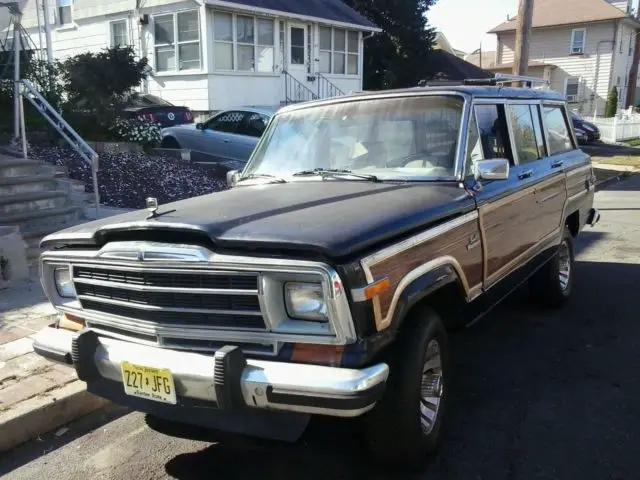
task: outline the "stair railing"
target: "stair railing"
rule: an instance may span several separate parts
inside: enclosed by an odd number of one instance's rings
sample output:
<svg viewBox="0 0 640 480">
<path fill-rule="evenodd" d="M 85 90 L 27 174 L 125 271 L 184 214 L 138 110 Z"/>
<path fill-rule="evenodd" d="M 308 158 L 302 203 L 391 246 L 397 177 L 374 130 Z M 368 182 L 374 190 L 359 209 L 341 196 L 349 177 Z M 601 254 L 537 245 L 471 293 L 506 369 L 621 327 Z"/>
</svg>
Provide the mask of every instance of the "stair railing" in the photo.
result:
<svg viewBox="0 0 640 480">
<path fill-rule="evenodd" d="M 286 71 L 282 71 L 285 84 L 285 100 L 286 104 L 310 101 L 313 100 L 317 100 L 319 97 L 310 89 Z"/>
<path fill-rule="evenodd" d="M 27 157 L 26 131 L 23 99 L 27 99 L 36 109 L 49 123 L 69 144 L 91 168 L 96 214 L 99 219 L 100 207 L 100 199 L 98 185 L 97 175 L 99 168 L 99 156 L 79 135 L 48 102 L 38 91 L 30 81 L 23 79 L 20 83 L 20 107 L 21 129 L 22 148 L 24 157 Z"/>
<path fill-rule="evenodd" d="M 329 98 L 346 95 L 337 85 L 332 82 L 325 76 L 321 73 L 317 72 L 316 75 L 318 92 L 317 94 L 320 99 Z"/>
</svg>

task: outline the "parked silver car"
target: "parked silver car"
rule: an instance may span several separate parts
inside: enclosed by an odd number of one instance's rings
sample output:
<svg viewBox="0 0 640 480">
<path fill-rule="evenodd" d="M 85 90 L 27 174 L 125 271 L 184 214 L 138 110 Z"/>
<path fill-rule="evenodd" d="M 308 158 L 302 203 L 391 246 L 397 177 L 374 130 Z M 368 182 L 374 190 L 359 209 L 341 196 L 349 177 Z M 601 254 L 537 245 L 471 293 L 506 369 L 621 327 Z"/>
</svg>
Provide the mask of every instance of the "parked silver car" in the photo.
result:
<svg viewBox="0 0 640 480">
<path fill-rule="evenodd" d="M 198 123 L 194 125 L 179 125 L 163 129 L 161 148 L 187 149 L 191 151 L 191 160 L 200 161 L 246 162 L 253 151 L 268 123 L 279 107 L 240 107 L 219 112 L 203 123 Z"/>
</svg>

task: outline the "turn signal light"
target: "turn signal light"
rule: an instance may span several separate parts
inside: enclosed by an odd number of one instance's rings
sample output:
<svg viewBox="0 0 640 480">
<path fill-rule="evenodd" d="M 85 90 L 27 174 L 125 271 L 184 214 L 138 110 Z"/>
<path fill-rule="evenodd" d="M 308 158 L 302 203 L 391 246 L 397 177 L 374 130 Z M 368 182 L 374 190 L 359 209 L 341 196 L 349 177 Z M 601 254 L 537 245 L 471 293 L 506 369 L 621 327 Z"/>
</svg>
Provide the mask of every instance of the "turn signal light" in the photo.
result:
<svg viewBox="0 0 640 480">
<path fill-rule="evenodd" d="M 81 331 L 85 328 L 86 324 L 84 319 L 68 314 L 65 314 L 60 317 L 58 324 L 58 328 L 74 331 Z"/>
</svg>

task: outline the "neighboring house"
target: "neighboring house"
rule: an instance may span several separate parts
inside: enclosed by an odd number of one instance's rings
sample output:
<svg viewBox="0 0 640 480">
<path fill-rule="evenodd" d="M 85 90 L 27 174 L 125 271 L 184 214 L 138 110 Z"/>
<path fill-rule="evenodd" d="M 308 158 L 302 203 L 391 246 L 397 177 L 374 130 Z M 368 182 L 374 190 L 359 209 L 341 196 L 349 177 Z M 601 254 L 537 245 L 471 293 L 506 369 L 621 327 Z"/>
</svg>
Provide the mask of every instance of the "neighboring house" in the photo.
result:
<svg viewBox="0 0 640 480">
<path fill-rule="evenodd" d="M 463 59 L 466 54 L 462 51 L 453 48 L 446 37 L 442 32 L 438 31 L 436 34 L 433 45 L 433 50 L 443 50 L 456 56 L 459 58 Z"/>
<path fill-rule="evenodd" d="M 464 60 L 477 66 L 483 69 L 490 69 L 496 65 L 496 51 L 485 51 L 478 49 L 469 54 L 464 56 Z"/>
<path fill-rule="evenodd" d="M 482 69 L 460 58 L 454 54 L 441 49 L 434 49 L 429 54 L 429 67 L 431 71 L 436 72 L 432 79 L 427 81 L 426 84 L 433 85 L 458 84 L 467 79 L 485 79 L 493 77 L 493 73 Z"/>
<path fill-rule="evenodd" d="M 340 0 L 193 0 L 183 1 L 161 0 L 49 0 L 48 18 L 52 26 L 53 57 L 60 59 L 88 51 L 99 51 L 109 46 L 132 45 L 139 57 L 147 56 L 154 71 L 142 89 L 174 103 L 187 106 L 197 112 L 208 112 L 240 105 L 276 105 L 362 90 L 362 77 L 364 41 L 379 29 Z M 43 24 L 40 0 L 23 0 L 23 25 L 36 45 L 46 36 L 38 30 Z"/>
<path fill-rule="evenodd" d="M 607 96 L 613 86 L 617 86 L 619 93 L 619 107 L 624 108 L 626 104 L 627 88 L 634 55 L 636 29 L 640 28 L 640 23 L 631 16 L 631 1 L 583 0 L 535 0 L 534 5 L 531 39 L 529 51 L 529 74 L 551 80 L 551 88 L 567 95 L 571 109 L 584 115 L 603 114 Z M 494 28 L 489 32 L 497 35 L 496 65 L 489 68 L 494 72 L 511 73 L 513 68 L 515 44 L 516 19 L 514 18 Z"/>
</svg>

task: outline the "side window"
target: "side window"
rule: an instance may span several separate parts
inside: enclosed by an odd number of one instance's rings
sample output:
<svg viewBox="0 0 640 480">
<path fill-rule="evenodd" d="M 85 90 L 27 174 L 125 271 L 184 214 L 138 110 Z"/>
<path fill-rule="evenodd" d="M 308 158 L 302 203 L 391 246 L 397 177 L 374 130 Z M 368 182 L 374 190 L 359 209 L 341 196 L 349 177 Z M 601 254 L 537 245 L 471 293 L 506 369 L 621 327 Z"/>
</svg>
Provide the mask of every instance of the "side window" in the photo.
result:
<svg viewBox="0 0 640 480">
<path fill-rule="evenodd" d="M 534 122 L 534 112 L 531 105 L 509 105 L 509 110 L 515 145 L 517 151 L 519 163 L 522 164 L 538 160 L 544 155 L 543 150 L 539 149 L 540 143 L 537 137 L 541 134 L 539 126 L 536 128 L 537 117 Z"/>
<path fill-rule="evenodd" d="M 549 154 L 553 155 L 570 151 L 574 149 L 574 147 L 563 106 L 557 106 L 545 105 L 543 108 L 543 117 L 548 139 Z"/>
<path fill-rule="evenodd" d="M 502 105 L 477 105 L 474 107 L 480 135 L 480 141 L 482 145 L 482 149 L 485 159 L 504 158 L 508 159 L 513 165 L 513 156 L 511 150 L 504 106 Z"/>
<path fill-rule="evenodd" d="M 267 116 L 263 114 L 257 113 L 249 113 L 247 117 L 245 122 L 238 133 L 254 137 L 261 137 L 265 130 L 269 120 Z"/>
<path fill-rule="evenodd" d="M 234 111 L 230 111 L 218 115 L 207 122 L 206 129 L 228 133 L 237 133 L 241 123 L 245 115 L 244 112 Z"/>
</svg>

